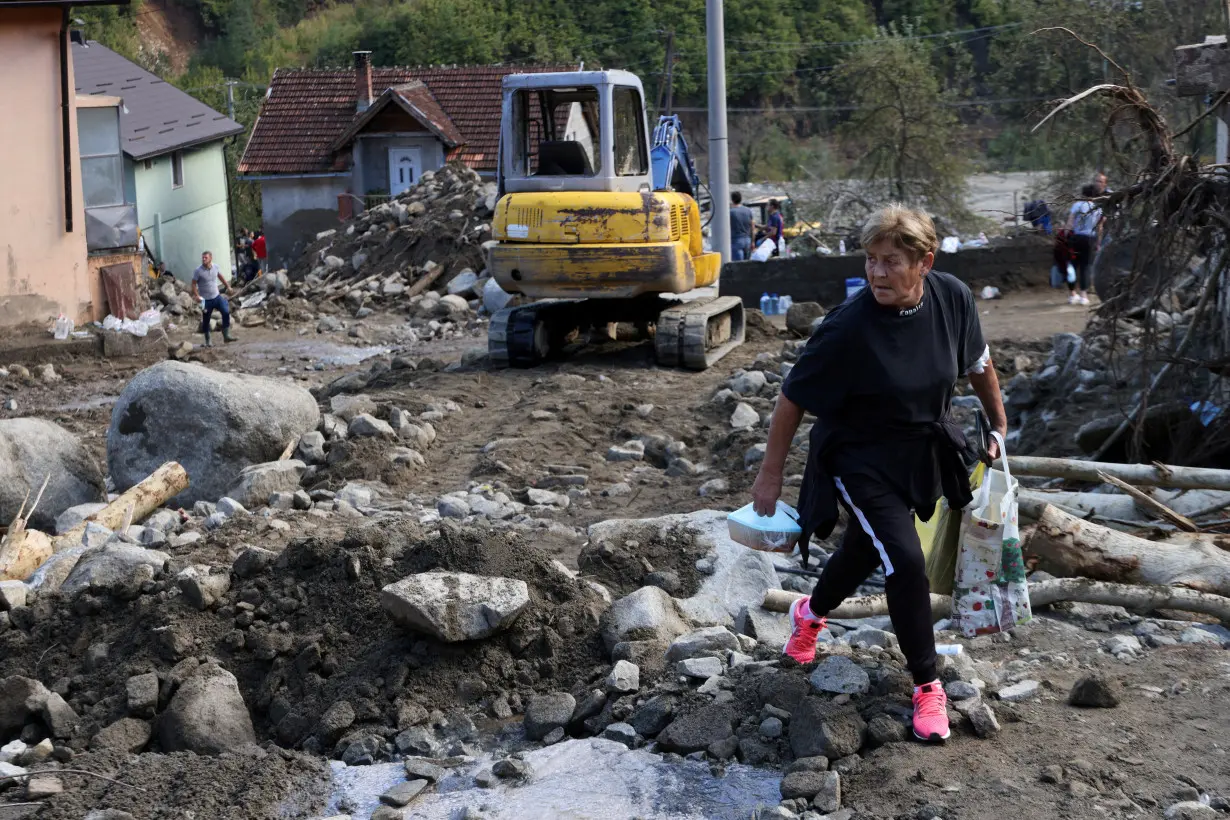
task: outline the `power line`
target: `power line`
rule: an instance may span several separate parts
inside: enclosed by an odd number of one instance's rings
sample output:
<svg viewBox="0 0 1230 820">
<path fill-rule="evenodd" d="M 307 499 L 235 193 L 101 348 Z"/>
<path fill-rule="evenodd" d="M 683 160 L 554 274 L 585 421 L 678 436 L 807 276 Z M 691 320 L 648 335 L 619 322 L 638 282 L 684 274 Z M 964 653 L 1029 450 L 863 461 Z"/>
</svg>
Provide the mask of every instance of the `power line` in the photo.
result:
<svg viewBox="0 0 1230 820">
<path fill-rule="evenodd" d="M 728 107 L 728 112 L 770 114 L 837 112 L 860 110 L 873 107 L 864 105 L 836 105 L 834 106 L 803 106 L 776 108 L 752 107 Z M 1054 99 L 1053 97 L 1029 97 L 1027 98 L 1009 98 L 982 100 L 959 100 L 936 103 L 945 107 L 976 107 L 1046 101 Z M 676 106 L 674 111 L 689 113 L 707 113 L 708 107 L 684 107 Z"/>
</svg>

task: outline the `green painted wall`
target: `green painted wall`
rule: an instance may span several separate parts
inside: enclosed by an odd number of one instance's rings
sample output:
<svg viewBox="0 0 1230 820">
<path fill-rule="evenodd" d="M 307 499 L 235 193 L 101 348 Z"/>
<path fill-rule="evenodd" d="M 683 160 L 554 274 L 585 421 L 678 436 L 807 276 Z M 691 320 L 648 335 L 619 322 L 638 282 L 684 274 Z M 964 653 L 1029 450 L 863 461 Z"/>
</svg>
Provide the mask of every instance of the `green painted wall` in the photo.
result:
<svg viewBox="0 0 1230 820">
<path fill-rule="evenodd" d="M 162 155 L 149 160 L 133 162 L 138 216 L 142 232 L 154 253 L 179 279 L 187 279 L 200 263 L 200 255 L 205 249 L 213 252 L 215 262 L 228 277 L 232 271 L 230 248 L 233 242 L 229 227 L 223 142 L 219 141 L 183 152 L 183 186 L 172 186 L 172 154 Z M 155 225 L 161 220 L 161 238 Z"/>
</svg>

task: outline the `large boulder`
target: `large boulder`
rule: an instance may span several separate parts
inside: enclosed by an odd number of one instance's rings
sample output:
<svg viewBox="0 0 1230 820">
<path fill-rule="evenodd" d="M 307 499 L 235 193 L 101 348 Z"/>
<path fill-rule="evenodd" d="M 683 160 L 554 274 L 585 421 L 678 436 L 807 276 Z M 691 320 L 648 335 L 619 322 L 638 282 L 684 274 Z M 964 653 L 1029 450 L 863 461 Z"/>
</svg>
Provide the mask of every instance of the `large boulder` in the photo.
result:
<svg viewBox="0 0 1230 820">
<path fill-rule="evenodd" d="M 41 716 L 50 693 L 42 683 L 36 680 L 21 676 L 13 676 L 0 679 L 0 742 L 6 740 L 8 735 L 18 733 L 27 722 L 37 716 Z"/>
<path fill-rule="evenodd" d="M 103 547 L 86 550 L 74 566 L 59 588 L 61 593 L 70 598 L 84 591 L 91 590 L 104 593 L 119 592 L 129 591 L 135 593 L 145 581 L 154 579 L 165 570 L 170 558 L 167 553 L 122 543 L 113 543 Z"/>
<path fill-rule="evenodd" d="M 509 627 L 529 603 L 528 586 L 523 580 L 480 576 L 464 573 L 430 572 L 410 576 L 382 588 L 381 605 L 394 621 L 404 627 L 427 634 L 441 641 L 453 642 L 486 638 Z"/>
<path fill-rule="evenodd" d="M 122 491 L 139 482 L 167 461 L 178 461 L 189 474 L 190 486 L 174 500 L 179 504 L 191 505 L 198 500 L 214 501 L 225 494 L 245 466 L 276 460 L 289 443 L 317 426 L 320 414 L 315 399 L 305 390 L 286 380 L 217 372 L 198 364 L 164 361 L 141 372 L 124 388 L 114 408 L 107 438 L 108 466 L 117 490 Z"/>
<path fill-rule="evenodd" d="M 612 604 L 601 620 L 601 630 L 608 652 L 618 644 L 627 641 L 655 641 L 666 645 L 690 630 L 690 626 L 680 613 L 677 602 L 667 593 L 658 587 L 648 586 L 639 589 Z"/>
<path fill-rule="evenodd" d="M 98 464 L 74 434 L 49 421 L 33 418 L 0 419 L 0 522 L 7 526 L 28 496 L 27 507 L 39 493 L 45 479 L 51 477 L 30 523 L 39 529 L 52 530 L 59 515 L 71 507 L 85 503 L 106 501 L 105 478 Z"/>
<path fill-rule="evenodd" d="M 213 663 L 201 666 L 196 673 L 179 687 L 159 721 L 159 738 L 164 751 L 190 751 L 204 755 L 215 755 L 237 750 L 256 741 L 252 722 L 234 675 Z"/>
</svg>

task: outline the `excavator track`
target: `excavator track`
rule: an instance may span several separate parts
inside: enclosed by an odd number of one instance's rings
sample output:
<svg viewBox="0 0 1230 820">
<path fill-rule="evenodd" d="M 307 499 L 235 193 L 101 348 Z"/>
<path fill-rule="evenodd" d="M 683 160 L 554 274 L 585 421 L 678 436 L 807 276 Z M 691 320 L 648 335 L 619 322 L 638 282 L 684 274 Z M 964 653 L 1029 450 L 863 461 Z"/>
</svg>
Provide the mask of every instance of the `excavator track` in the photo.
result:
<svg viewBox="0 0 1230 820">
<path fill-rule="evenodd" d="M 501 310 L 493 316 L 489 329 L 488 350 L 491 363 L 497 367 L 530 368 L 542 363 L 561 351 L 567 338 L 573 331 L 615 322 L 629 322 L 646 325 L 655 321 L 655 354 L 660 365 L 704 370 L 745 341 L 745 326 L 742 302 L 735 296 L 684 302 L 653 299 L 609 300 L 605 299 L 551 300 Z"/>
<path fill-rule="evenodd" d="M 681 366 L 694 370 L 704 370 L 715 363 L 745 341 L 745 319 L 742 302 L 738 297 L 717 297 L 719 298 L 681 302 L 663 311 L 658 317 L 655 340 L 655 348 L 659 364 L 666 366 Z"/>
</svg>

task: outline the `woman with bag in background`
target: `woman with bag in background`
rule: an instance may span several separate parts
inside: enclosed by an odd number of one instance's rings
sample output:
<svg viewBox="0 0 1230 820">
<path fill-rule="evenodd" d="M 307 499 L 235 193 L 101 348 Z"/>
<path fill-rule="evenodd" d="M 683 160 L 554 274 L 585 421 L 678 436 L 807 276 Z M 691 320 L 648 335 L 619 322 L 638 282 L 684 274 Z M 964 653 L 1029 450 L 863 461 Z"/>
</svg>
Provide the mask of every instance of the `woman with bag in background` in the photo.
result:
<svg viewBox="0 0 1230 820">
<path fill-rule="evenodd" d="M 956 511 L 973 500 L 965 460 L 971 449 L 962 431 L 948 416 L 956 379 L 967 374 L 989 417 L 992 429 L 1002 435 L 1007 425 L 998 382 L 981 329 L 975 301 L 967 286 L 950 275 L 931 271 L 939 241 L 930 216 L 895 204 L 872 214 L 862 233 L 868 286 L 825 317 L 784 383 L 772 417 L 766 453 L 752 490 L 757 514 L 772 515 L 781 492 L 786 455 L 805 411 L 816 415 L 798 508 L 803 544 L 813 534 L 825 539 L 833 530 L 841 505 L 849 515 L 845 538 L 829 558 L 811 595 L 791 606 L 792 634 L 783 651 L 800 663 L 812 663 L 825 616 L 858 588 L 879 564 L 883 567 L 890 618 L 915 683 L 913 729 L 920 740 L 944 740 L 949 734 L 945 692 L 938 678 L 928 579 L 914 515 L 929 521 L 942 494 Z M 999 453 L 998 443 L 989 445 L 991 459 Z"/>
</svg>

